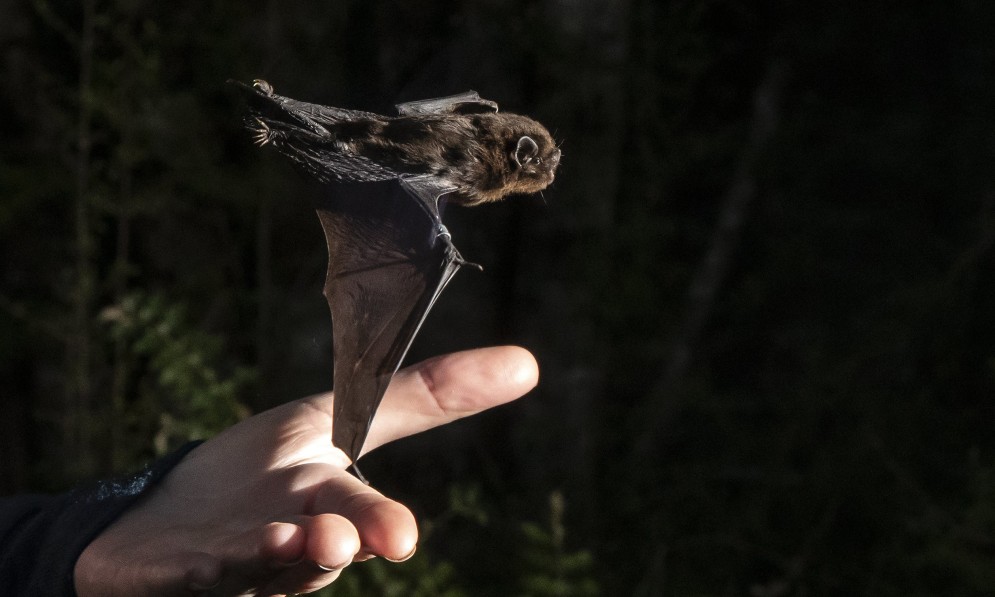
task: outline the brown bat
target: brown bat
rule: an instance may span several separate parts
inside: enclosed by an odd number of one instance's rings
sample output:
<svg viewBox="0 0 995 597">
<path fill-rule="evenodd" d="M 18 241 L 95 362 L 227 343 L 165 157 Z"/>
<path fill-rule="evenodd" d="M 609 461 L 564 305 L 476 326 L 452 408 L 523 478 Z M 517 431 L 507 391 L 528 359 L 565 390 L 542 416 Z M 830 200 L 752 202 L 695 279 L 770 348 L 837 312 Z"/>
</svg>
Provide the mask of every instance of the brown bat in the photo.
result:
<svg viewBox="0 0 995 597">
<path fill-rule="evenodd" d="M 275 94 L 270 84 L 257 79 L 251 86 L 235 82 L 248 98 L 250 114 L 245 123 L 259 145 L 272 145 L 324 185 L 317 210 L 326 238 L 329 256 L 324 293 L 330 307 L 333 327 L 334 393 L 333 444 L 357 461 L 374 415 L 386 389 L 434 302 L 464 261 L 440 217 L 440 200 L 469 206 L 499 200 L 510 194 L 539 192 L 551 183 L 562 154 L 545 127 L 528 117 L 498 112 L 497 103 L 480 98 L 476 92 L 397 105 L 399 116 L 393 117 L 302 102 Z"/>
</svg>

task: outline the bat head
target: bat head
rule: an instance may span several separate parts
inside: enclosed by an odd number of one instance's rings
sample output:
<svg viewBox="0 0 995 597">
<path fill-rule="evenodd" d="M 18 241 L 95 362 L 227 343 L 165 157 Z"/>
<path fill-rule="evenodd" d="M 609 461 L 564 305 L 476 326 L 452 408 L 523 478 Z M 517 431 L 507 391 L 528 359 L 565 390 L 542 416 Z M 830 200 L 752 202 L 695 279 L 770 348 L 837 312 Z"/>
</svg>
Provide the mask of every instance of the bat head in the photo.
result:
<svg viewBox="0 0 995 597">
<path fill-rule="evenodd" d="M 552 183 L 562 154 L 545 126 L 528 117 L 507 113 L 497 113 L 473 117 L 474 142 L 472 146 L 474 158 L 462 174 L 466 184 L 459 185 L 464 191 L 457 201 L 465 205 L 475 205 L 500 200 L 511 194 L 529 194 L 541 191 Z"/>
<path fill-rule="evenodd" d="M 562 153 L 544 126 L 528 117 L 506 114 L 509 124 L 505 138 L 505 148 L 507 159 L 507 179 L 505 185 L 505 194 L 520 193 L 524 194 L 538 192 L 546 188 L 553 182 Z"/>
</svg>

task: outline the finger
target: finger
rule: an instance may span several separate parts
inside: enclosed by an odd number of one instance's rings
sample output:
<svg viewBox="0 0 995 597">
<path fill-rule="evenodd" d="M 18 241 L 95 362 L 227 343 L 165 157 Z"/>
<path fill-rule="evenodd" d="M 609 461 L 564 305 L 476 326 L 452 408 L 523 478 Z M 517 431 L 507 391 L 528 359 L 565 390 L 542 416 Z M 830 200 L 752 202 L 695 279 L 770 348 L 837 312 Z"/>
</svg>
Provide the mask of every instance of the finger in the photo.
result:
<svg viewBox="0 0 995 597">
<path fill-rule="evenodd" d="M 296 516 L 292 522 L 275 522 L 232 536 L 225 537 L 216 542 L 215 550 L 225 573 L 210 594 L 227 595 L 242 594 L 253 587 L 268 586 L 267 590 L 258 594 L 284 594 L 314 590 L 334 580 L 329 571 L 320 569 L 318 564 L 333 571 L 339 570 L 349 563 L 359 548 L 359 538 L 353 525 L 342 516 L 328 514 L 317 516 Z M 323 577 L 328 577 L 319 582 L 310 582 Z"/>
<path fill-rule="evenodd" d="M 276 575 L 258 592 L 262 595 L 276 595 L 312 592 L 330 584 L 353 559 L 360 548 L 360 540 L 356 529 L 348 519 L 337 514 L 320 514 L 313 516 L 300 517 L 299 524 L 306 529 L 307 537 L 303 560 Z"/>
<path fill-rule="evenodd" d="M 276 567 L 289 565 L 300 561 L 304 556 L 306 550 L 307 530 L 303 525 L 286 522 L 275 522 L 263 526 L 258 552 L 260 564 Z"/>
<path fill-rule="evenodd" d="M 328 481 L 316 492 L 313 507 L 315 512 L 333 512 L 349 520 L 358 534 L 360 545 L 358 552 L 351 554 L 356 559 L 364 559 L 369 556 L 379 556 L 394 561 L 400 561 L 408 558 L 414 553 L 418 537 L 418 528 L 413 514 L 405 506 L 388 498 L 351 476 L 342 476 Z"/>
<path fill-rule="evenodd" d="M 350 563 L 355 555 L 360 551 L 361 543 L 360 534 L 352 521 L 346 516 L 336 513 L 325 513 L 312 516 L 307 527 L 307 540 L 305 552 L 305 559 L 313 562 L 326 571 L 340 570 Z"/>
<path fill-rule="evenodd" d="M 273 522 L 233 535 L 220 535 L 216 537 L 214 552 L 222 562 L 227 572 L 245 576 L 253 574 L 264 568 L 274 568 L 298 561 L 304 556 L 307 536 L 306 530 L 302 525 L 288 522 Z"/>
<path fill-rule="evenodd" d="M 204 547 L 212 553 L 212 560 L 217 563 L 215 576 L 207 575 L 202 572 L 192 571 L 186 575 L 184 586 L 186 590 L 180 594 L 229 595 L 241 594 L 270 580 L 295 562 L 301 562 L 305 550 L 306 530 L 302 525 L 284 522 L 275 522 L 233 534 L 217 533 L 209 545 Z M 164 594 L 148 592 L 135 594 Z"/>
<path fill-rule="evenodd" d="M 261 596 L 279 596 L 305 594 L 316 591 L 330 584 L 338 578 L 342 571 L 341 569 L 328 572 L 321 569 L 312 562 L 305 562 L 281 574 L 266 584 L 253 594 Z"/>
<path fill-rule="evenodd" d="M 396 374 L 379 408 L 364 447 L 364 453 L 391 441 L 417 433 L 519 398 L 534 387 L 538 380 L 538 366 L 532 354 L 523 348 L 514 346 L 503 346 L 478 349 L 450 354 L 428 360 L 400 371 Z"/>
</svg>

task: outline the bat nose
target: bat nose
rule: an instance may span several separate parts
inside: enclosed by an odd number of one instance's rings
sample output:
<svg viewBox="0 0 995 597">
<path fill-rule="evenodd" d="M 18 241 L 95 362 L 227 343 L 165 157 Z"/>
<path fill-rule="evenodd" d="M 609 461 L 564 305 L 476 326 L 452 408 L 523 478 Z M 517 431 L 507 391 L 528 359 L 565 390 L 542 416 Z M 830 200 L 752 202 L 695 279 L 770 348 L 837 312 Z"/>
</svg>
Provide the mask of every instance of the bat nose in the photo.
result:
<svg viewBox="0 0 995 597">
<path fill-rule="evenodd" d="M 556 148 L 553 154 L 551 155 L 550 160 L 554 169 L 558 166 L 561 156 L 561 152 L 559 148 Z"/>
</svg>

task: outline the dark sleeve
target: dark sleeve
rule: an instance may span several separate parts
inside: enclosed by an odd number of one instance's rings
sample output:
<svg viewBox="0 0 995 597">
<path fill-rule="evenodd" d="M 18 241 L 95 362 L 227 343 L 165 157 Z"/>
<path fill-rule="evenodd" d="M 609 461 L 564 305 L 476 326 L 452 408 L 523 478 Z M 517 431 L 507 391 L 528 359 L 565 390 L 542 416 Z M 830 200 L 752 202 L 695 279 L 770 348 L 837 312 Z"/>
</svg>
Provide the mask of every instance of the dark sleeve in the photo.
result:
<svg viewBox="0 0 995 597">
<path fill-rule="evenodd" d="M 76 561 L 86 546 L 133 503 L 159 481 L 190 451 L 201 442 L 192 442 L 152 464 L 142 472 L 130 477 L 100 482 L 60 495 L 21 495 L 0 499 L 0 594 L 6 595 L 55 597 L 75 596 L 73 573 Z"/>
</svg>

